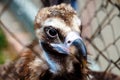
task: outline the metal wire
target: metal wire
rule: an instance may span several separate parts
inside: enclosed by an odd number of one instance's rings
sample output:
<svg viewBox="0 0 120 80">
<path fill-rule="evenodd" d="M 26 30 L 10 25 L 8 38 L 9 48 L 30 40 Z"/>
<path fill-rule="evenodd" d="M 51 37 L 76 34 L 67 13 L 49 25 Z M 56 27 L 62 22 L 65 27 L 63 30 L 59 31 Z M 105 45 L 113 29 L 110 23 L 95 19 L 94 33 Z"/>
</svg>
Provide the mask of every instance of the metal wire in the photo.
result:
<svg viewBox="0 0 120 80">
<path fill-rule="evenodd" d="M 94 7 L 97 7 L 97 5 L 101 5 L 96 9 L 95 10 L 94 16 L 92 16 L 92 17 L 87 24 L 83 25 L 83 28 L 85 29 L 89 27 L 92 31 L 93 27 L 97 27 L 93 32 L 89 32 L 89 34 L 91 33 L 93 34 L 89 37 L 84 36 L 86 37 L 84 37 L 87 43 L 88 42 L 89 42 L 88 46 L 89 48 L 89 44 L 90 46 L 91 44 L 94 49 L 96 53 L 94 53 L 95 54 L 97 54 L 95 58 L 95 59 L 97 63 L 101 62 L 101 65 L 109 64 L 103 68 L 105 69 L 101 69 L 105 71 L 105 72 L 107 71 L 111 71 L 111 72 L 113 71 L 118 73 L 119 76 L 120 70 L 120 63 L 119 65 L 120 61 L 120 36 L 119 32 L 117 37 L 116 38 L 116 33 L 117 33 L 115 28 L 117 24 L 118 26 L 119 24 L 120 23 L 113 24 L 112 20 L 113 21 L 116 17 L 119 21 L 120 20 L 119 13 L 120 10 L 118 6 L 120 5 L 116 5 L 119 3 L 113 3 L 112 0 L 101 0 L 101 4 L 100 2 L 99 4 L 100 1 L 96 0 L 86 0 L 85 7 L 84 6 L 82 9 L 80 14 L 81 18 L 83 13 L 84 15 L 84 11 L 87 10 L 88 6 L 87 8 L 86 6 L 90 4 L 90 2 L 94 2 L 96 6 Z M 113 41 L 110 42 L 106 40 L 104 35 L 103 32 L 106 29 L 104 28 L 108 28 L 111 29 L 110 33 L 104 32 L 107 34 L 112 34 L 107 36 L 110 36 Z M 102 11 L 106 14 L 100 22 L 100 17 L 96 16 Z M 102 43 L 103 44 L 102 49 L 102 51 L 100 47 L 102 46 L 97 46 L 99 45 L 95 43 L 95 40 L 96 38 L 101 40 L 101 42 L 98 41 L 98 43 Z M 97 21 L 96 21 L 98 25 L 97 26 L 91 25 L 91 24 L 94 19 L 97 19 Z M 115 49 L 115 53 L 111 54 L 109 48 L 111 49 L 111 51 Z M 114 55 L 118 55 L 117 56 L 115 59 L 111 58 L 115 56 Z M 101 61 L 101 56 L 103 60 L 104 59 L 105 62 L 102 62 Z M 89 53 L 93 54 L 93 53 L 93 52 L 89 52 L 91 51 L 89 50 L 88 49 Z M 84 34 L 84 30 L 81 32 Z M 108 8 L 110 9 L 108 12 Z M 116 70 L 114 71 L 114 69 L 118 69 Z M 110 47 L 113 47 L 113 49 L 111 48 Z M 86 16 L 90 17 L 87 15 L 86 15 Z M 108 42 L 110 43 L 105 43 Z M 114 0 L 116 1 L 118 0 Z M 116 13 L 115 11 L 116 9 Z M 118 29 L 120 29 L 119 27 Z M 112 57 L 110 57 L 111 55 Z"/>
</svg>

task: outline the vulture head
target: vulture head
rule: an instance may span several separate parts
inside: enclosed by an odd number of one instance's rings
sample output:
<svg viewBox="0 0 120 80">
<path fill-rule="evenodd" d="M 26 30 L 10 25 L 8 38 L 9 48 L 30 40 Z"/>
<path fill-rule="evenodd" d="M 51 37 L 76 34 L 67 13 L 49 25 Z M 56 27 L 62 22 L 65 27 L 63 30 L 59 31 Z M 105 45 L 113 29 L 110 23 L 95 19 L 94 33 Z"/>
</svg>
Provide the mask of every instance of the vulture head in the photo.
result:
<svg viewBox="0 0 120 80">
<path fill-rule="evenodd" d="M 83 77 L 87 77 L 85 76 L 86 68 L 86 60 L 87 56 L 86 48 L 81 37 L 80 36 L 80 30 L 81 22 L 76 13 L 70 5 L 66 4 L 62 4 L 60 5 L 56 5 L 49 7 L 44 8 L 39 11 L 36 17 L 35 24 L 35 32 L 37 37 L 39 41 L 39 45 L 41 49 L 41 54 L 40 54 L 46 63 L 47 64 L 49 73 L 56 76 L 60 76 L 65 78 L 66 76 L 72 79 L 73 77 L 71 76 L 74 76 L 76 80 L 82 80 Z M 80 79 L 77 79 L 78 78 Z"/>
</svg>

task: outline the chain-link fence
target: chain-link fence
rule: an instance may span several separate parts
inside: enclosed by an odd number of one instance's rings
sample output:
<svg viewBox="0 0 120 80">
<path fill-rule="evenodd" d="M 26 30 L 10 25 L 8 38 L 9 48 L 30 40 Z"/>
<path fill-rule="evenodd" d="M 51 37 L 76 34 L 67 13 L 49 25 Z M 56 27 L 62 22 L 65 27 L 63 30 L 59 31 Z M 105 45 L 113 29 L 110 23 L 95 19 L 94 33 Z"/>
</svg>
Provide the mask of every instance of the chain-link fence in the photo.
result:
<svg viewBox="0 0 120 80">
<path fill-rule="evenodd" d="M 84 39 L 86 43 L 88 52 L 90 55 L 95 61 L 95 63 L 99 65 L 101 71 L 109 71 L 116 74 L 120 75 L 120 15 L 119 11 L 120 7 L 120 1 L 118 0 L 78 0 L 79 4 L 78 14 L 80 17 L 82 21 L 82 29 L 81 27 L 82 32 L 82 36 Z M 10 40 L 9 42 L 10 42 L 15 45 L 14 47 L 15 49 L 17 45 L 17 52 L 21 52 L 21 51 L 25 46 L 26 45 L 30 43 L 32 38 L 28 31 L 24 30 L 23 26 L 19 21 L 18 19 L 12 17 L 16 17 L 10 12 L 9 8 L 9 4 L 5 4 L 1 3 L 2 4 L 0 10 L 1 8 L 0 21 L 0 25 L 1 25 L 3 30 L 7 33 L 7 35 Z M 35 4 L 39 5 L 38 2 L 38 0 L 36 0 L 32 3 L 36 2 Z M 8 19 L 8 18 L 12 18 L 13 19 Z M 40 6 L 36 6 L 39 7 L 41 7 Z M 19 38 L 18 36 L 19 34 Z"/>
<path fill-rule="evenodd" d="M 89 53 L 93 55 L 90 55 L 93 57 L 97 64 L 99 64 L 100 67 L 102 71 L 109 71 L 114 73 L 120 75 L 120 11 L 120 1 L 118 0 L 80 0 L 80 3 L 83 4 L 83 5 L 80 10 L 80 16 L 82 20 L 83 23 L 82 34 L 86 41 L 88 50 Z"/>
</svg>

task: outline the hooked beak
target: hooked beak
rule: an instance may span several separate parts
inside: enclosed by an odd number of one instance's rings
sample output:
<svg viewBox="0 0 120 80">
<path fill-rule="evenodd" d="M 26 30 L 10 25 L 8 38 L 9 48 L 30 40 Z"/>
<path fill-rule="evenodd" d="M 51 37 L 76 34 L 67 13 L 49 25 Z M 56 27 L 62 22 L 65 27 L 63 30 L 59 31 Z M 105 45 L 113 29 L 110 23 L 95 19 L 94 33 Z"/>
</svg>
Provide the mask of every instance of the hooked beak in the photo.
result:
<svg viewBox="0 0 120 80">
<path fill-rule="evenodd" d="M 70 49 L 71 46 L 74 46 L 76 48 L 77 52 L 76 54 L 80 55 L 78 54 L 80 54 L 84 57 L 86 57 L 87 53 L 86 48 L 84 44 L 84 43 L 81 38 L 78 34 L 79 33 L 74 32 L 70 32 L 67 36 L 64 43 L 62 44 L 63 43 L 59 44 L 52 44 L 54 43 L 49 44 L 45 43 L 41 43 L 45 51 L 50 52 L 48 53 L 52 54 L 56 55 L 54 54 L 60 55 L 58 54 L 63 55 L 69 55 L 71 53 L 69 49 Z"/>
<path fill-rule="evenodd" d="M 81 54 L 85 59 L 87 56 L 87 51 L 84 43 L 81 39 L 77 39 L 73 41 L 72 45 L 76 47 L 75 48 L 77 49 L 77 52 L 80 53 L 76 55 L 80 55 Z"/>
<path fill-rule="evenodd" d="M 80 53 L 84 56 L 88 55 L 85 53 L 87 53 L 86 48 L 83 41 L 80 39 L 75 39 L 77 40 L 73 41 L 72 45 L 76 47 L 77 48 L 79 53 Z"/>
</svg>

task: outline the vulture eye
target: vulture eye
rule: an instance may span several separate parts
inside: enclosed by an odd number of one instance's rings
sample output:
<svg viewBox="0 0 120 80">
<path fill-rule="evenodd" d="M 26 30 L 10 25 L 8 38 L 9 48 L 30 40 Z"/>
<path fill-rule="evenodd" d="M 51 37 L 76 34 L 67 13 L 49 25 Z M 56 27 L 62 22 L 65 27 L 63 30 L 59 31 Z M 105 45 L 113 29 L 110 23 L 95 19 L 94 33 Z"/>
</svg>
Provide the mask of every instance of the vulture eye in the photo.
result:
<svg viewBox="0 0 120 80">
<path fill-rule="evenodd" d="M 57 35 L 57 30 L 51 27 L 46 27 L 45 30 L 46 34 L 51 38 L 55 38 Z"/>
</svg>

